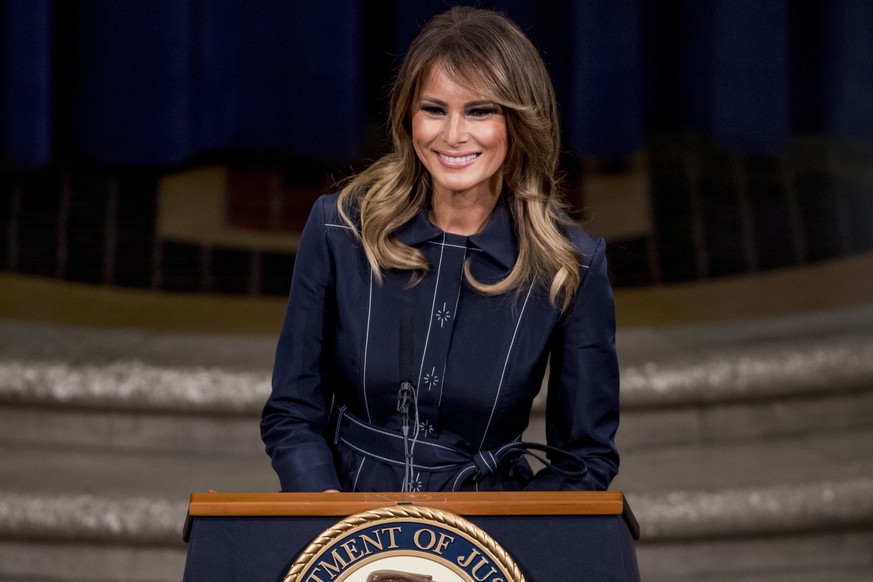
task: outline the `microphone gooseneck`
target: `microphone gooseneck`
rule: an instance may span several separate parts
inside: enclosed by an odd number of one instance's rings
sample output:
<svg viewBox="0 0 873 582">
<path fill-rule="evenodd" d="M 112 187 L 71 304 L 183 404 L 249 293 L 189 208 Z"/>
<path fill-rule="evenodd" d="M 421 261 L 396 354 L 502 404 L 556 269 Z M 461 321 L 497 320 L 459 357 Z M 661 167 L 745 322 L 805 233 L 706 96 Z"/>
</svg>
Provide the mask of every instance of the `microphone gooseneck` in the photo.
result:
<svg viewBox="0 0 873 582">
<path fill-rule="evenodd" d="M 415 391 L 412 381 L 414 372 L 413 327 L 413 320 L 411 311 L 407 307 L 401 315 L 399 334 L 399 369 L 400 385 L 397 401 L 397 409 L 401 415 L 404 450 L 404 475 L 401 492 L 410 492 L 413 479 L 413 459 L 409 440 L 410 418 L 410 405 L 416 406 L 415 399 Z"/>
</svg>

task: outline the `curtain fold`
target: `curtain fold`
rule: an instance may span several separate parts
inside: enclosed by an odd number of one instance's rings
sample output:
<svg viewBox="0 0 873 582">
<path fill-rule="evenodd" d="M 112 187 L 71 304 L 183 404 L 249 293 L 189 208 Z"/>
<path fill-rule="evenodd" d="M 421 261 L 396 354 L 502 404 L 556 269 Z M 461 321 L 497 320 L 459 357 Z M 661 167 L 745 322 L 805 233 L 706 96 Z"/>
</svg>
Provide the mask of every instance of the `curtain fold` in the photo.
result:
<svg viewBox="0 0 873 582">
<path fill-rule="evenodd" d="M 5 156 L 24 166 L 38 166 L 48 161 L 51 150 L 52 113 L 51 44 L 51 0 L 6 0 L 0 3 L 0 90 L 0 159 Z"/>
<path fill-rule="evenodd" d="M 71 118 L 73 147 L 83 155 L 111 163 L 147 165 L 178 161 L 193 151 L 197 138 L 192 125 L 194 102 L 194 47 L 196 40 L 193 34 L 195 15 L 190 3 L 170 0 L 153 0 L 149 2 L 91 1 L 77 2 L 73 22 Z"/>
<path fill-rule="evenodd" d="M 572 106 L 566 114 L 571 149 L 583 155 L 620 156 L 639 148 L 645 131 L 644 116 L 646 99 L 642 54 L 643 29 L 641 0 L 616 0 L 610 3 L 599 0 L 580 0 L 572 4 L 570 16 L 573 23 L 570 95 Z"/>
<path fill-rule="evenodd" d="M 364 91 L 359 41 L 359 2 L 354 0 L 332 3 L 310 0 L 279 2 L 268 0 L 152 0 L 148 2 L 117 0 L 80 0 L 66 9 L 67 23 L 53 19 L 51 1 L 8 1 L 3 12 L 2 97 L 3 113 L 2 154 L 23 166 L 38 166 L 49 162 L 53 153 L 52 124 L 61 124 L 73 152 L 105 163 L 132 166 L 171 164 L 203 152 L 232 148 L 290 152 L 307 159 L 349 159 L 355 152 L 363 132 Z M 52 34 L 61 26 L 69 49 L 64 70 L 53 71 Z M 59 75 L 69 101 L 58 120 L 51 104 L 53 75 Z"/>
<path fill-rule="evenodd" d="M 714 0 L 704 3 L 686 0 L 683 6 L 687 19 L 684 29 L 682 78 L 684 107 L 689 113 L 689 123 L 708 132 L 717 140 L 738 150 L 753 154 L 774 154 L 782 151 L 789 139 L 790 97 L 789 13 L 787 0 Z"/>
<path fill-rule="evenodd" d="M 873 3 L 854 0 L 831 0 L 825 4 L 823 28 L 823 41 L 824 66 L 822 84 L 824 88 L 824 130 L 843 138 L 870 143 L 873 139 L 873 70 Z"/>
</svg>

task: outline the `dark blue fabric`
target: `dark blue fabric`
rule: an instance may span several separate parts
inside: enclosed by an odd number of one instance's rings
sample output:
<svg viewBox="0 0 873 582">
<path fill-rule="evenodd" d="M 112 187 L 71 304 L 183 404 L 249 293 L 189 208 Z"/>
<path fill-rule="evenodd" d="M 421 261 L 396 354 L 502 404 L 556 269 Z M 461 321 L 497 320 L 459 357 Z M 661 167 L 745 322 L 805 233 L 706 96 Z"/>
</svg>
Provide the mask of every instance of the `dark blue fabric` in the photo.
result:
<svg viewBox="0 0 873 582">
<path fill-rule="evenodd" d="M 134 3 L 90 0 L 79 3 L 75 13 L 76 49 L 73 65 L 77 81 L 74 85 L 72 109 L 74 125 L 72 135 L 76 149 L 85 155 L 110 162 L 149 165 L 181 160 L 193 152 L 198 137 L 190 129 L 193 103 L 192 86 L 196 81 L 193 75 L 195 45 L 190 35 L 195 19 L 195 13 L 190 3 L 167 0 Z"/>
<path fill-rule="evenodd" d="M 528 475 L 504 472 L 478 484 L 480 489 L 606 489 L 618 470 L 618 456 L 614 442 L 619 409 L 613 297 L 606 270 L 604 243 L 575 228 L 567 233 L 583 258 L 581 283 L 571 311 L 563 317 L 538 288 L 502 296 L 486 296 L 473 290 L 462 277 L 465 260 L 478 281 L 491 282 L 504 278 L 519 254 L 509 210 L 499 203 L 484 231 L 468 237 L 444 233 L 428 221 L 426 209 L 395 234 L 400 241 L 424 252 L 432 268 L 418 285 L 408 288 L 410 273 L 387 271 L 382 284 L 372 280 L 368 263 L 358 242 L 338 216 L 335 195 L 318 199 L 305 228 L 296 259 L 285 323 L 278 343 L 271 395 L 263 412 L 262 435 L 284 491 L 318 491 L 331 488 L 362 491 L 401 491 L 403 457 L 380 464 L 347 447 L 334 447 L 328 404 L 343 405 L 365 422 L 399 432 L 402 422 L 398 412 L 400 317 L 407 305 L 414 317 L 414 359 L 418 438 L 473 452 L 496 449 L 519 438 L 528 425 L 533 398 L 538 394 L 550 355 L 547 443 L 584 459 L 588 472 L 578 480 L 547 468 L 526 484 Z M 452 478 L 422 469 L 414 475 L 416 490 L 451 490 Z M 553 459 L 555 468 L 579 469 L 566 459 Z"/>
<path fill-rule="evenodd" d="M 789 25 L 787 0 L 715 0 L 705 3 L 685 0 L 683 56 L 682 97 L 690 124 L 707 130 L 719 140 L 738 150 L 761 154 L 779 153 L 786 144 L 789 137 L 790 103 L 789 68 Z"/>
<path fill-rule="evenodd" d="M 573 107 L 566 112 L 570 148 L 579 154 L 588 155 L 620 156 L 640 147 L 645 128 L 645 95 L 642 47 L 643 14 L 640 0 L 619 0 L 608 2 L 597 0 L 581 0 L 571 4 L 571 18 L 574 23 L 572 53 L 575 57 L 571 77 L 571 95 Z"/>
<path fill-rule="evenodd" d="M 198 98 L 197 126 L 201 128 L 201 148 L 242 147 L 291 151 L 307 159 L 348 159 L 356 151 L 364 126 L 364 88 L 359 30 L 360 24 L 358 0 L 338 3 L 309 0 L 291 2 L 222 0 L 201 8 Z"/>
<path fill-rule="evenodd" d="M 582 580 L 589 582 L 638 582 L 640 578 L 633 539 L 628 528 L 620 516 L 473 516 L 466 518 L 482 529 L 506 550 L 522 571 L 527 582 L 564 582 Z M 340 518 L 247 517 L 241 518 L 200 517 L 194 519 L 188 551 L 184 578 L 185 582 L 239 582 L 279 582 L 303 549 L 320 534 L 338 522 Z"/>
<path fill-rule="evenodd" d="M 848 0 L 833 0 L 824 4 L 824 90 L 825 130 L 838 136 L 853 140 L 870 142 L 873 138 L 873 23 L 873 3 Z"/>
<path fill-rule="evenodd" d="M 50 158 L 51 142 L 51 56 L 50 21 L 51 17 L 50 0 L 8 0 L 0 3 L 0 155 L 4 154 L 25 166 L 33 166 L 45 163 Z"/>
<path fill-rule="evenodd" d="M 69 117 L 60 120 L 68 125 L 72 151 L 104 162 L 126 165 L 158 165 L 181 161 L 195 154 L 217 149 L 234 148 L 290 152 L 306 159 L 350 159 L 358 149 L 364 128 L 364 91 L 359 32 L 359 0 L 330 3 L 314 0 L 279 2 L 268 0 L 155 0 L 147 2 L 114 0 L 83 0 L 68 7 L 71 22 L 53 22 L 50 2 L 10 2 L 3 13 L 2 134 L 3 153 L 22 165 L 40 165 L 50 161 L 53 111 L 49 103 L 53 67 L 51 33 L 64 27 L 70 32 L 70 68 L 60 80 L 70 85 Z"/>
</svg>

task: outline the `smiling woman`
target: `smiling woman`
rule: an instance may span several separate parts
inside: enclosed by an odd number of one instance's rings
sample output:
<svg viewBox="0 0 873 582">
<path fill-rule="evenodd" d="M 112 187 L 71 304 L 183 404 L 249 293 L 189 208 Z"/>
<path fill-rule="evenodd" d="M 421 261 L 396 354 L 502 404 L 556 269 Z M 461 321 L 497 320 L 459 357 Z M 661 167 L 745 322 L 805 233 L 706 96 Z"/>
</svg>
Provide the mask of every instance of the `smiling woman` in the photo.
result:
<svg viewBox="0 0 873 582">
<path fill-rule="evenodd" d="M 533 45 L 513 22 L 497 12 L 457 7 L 431 20 L 409 47 L 392 89 L 390 112 L 393 151 L 350 180 L 339 194 L 317 200 L 300 240 L 284 327 L 277 347 L 272 390 L 262 418 L 262 436 L 285 491 L 410 491 L 429 490 L 606 489 L 617 471 L 618 379 L 613 301 L 602 240 L 591 238 L 565 215 L 556 176 L 560 146 L 555 96 L 546 67 Z M 548 364 L 550 368 L 546 445 L 520 442 Z M 535 476 L 523 456 L 531 451 L 546 452 L 551 462 Z"/>
</svg>

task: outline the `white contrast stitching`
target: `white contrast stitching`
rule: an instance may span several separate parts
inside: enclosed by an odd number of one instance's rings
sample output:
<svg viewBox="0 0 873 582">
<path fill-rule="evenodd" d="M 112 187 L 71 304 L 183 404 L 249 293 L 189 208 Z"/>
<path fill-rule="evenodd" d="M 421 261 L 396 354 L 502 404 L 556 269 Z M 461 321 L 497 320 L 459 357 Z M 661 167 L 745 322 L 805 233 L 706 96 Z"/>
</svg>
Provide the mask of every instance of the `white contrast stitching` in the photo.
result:
<svg viewBox="0 0 873 582">
<path fill-rule="evenodd" d="M 342 228 L 348 230 L 355 230 L 348 226 L 349 225 L 341 224 L 325 223 L 324 225 L 325 227 Z"/>
<path fill-rule="evenodd" d="M 367 383 L 366 378 L 368 355 L 369 335 L 371 319 L 372 305 L 373 277 L 373 272 L 371 267 L 370 270 L 370 274 L 368 300 L 368 306 L 367 321 L 365 339 L 364 354 L 362 372 L 362 388 L 364 399 L 364 403 L 368 421 L 372 422 L 367 394 Z"/>
<path fill-rule="evenodd" d="M 358 469 L 355 476 L 352 489 L 353 493 L 357 488 L 357 483 L 360 476 L 361 471 L 366 460 L 366 457 L 362 459 Z"/>
<path fill-rule="evenodd" d="M 516 324 L 515 328 L 507 353 L 491 412 L 482 437 L 479 448 L 483 448 L 493 417 L 502 389 L 511 354 L 520 326 L 533 286 L 530 286 Z"/>
</svg>

